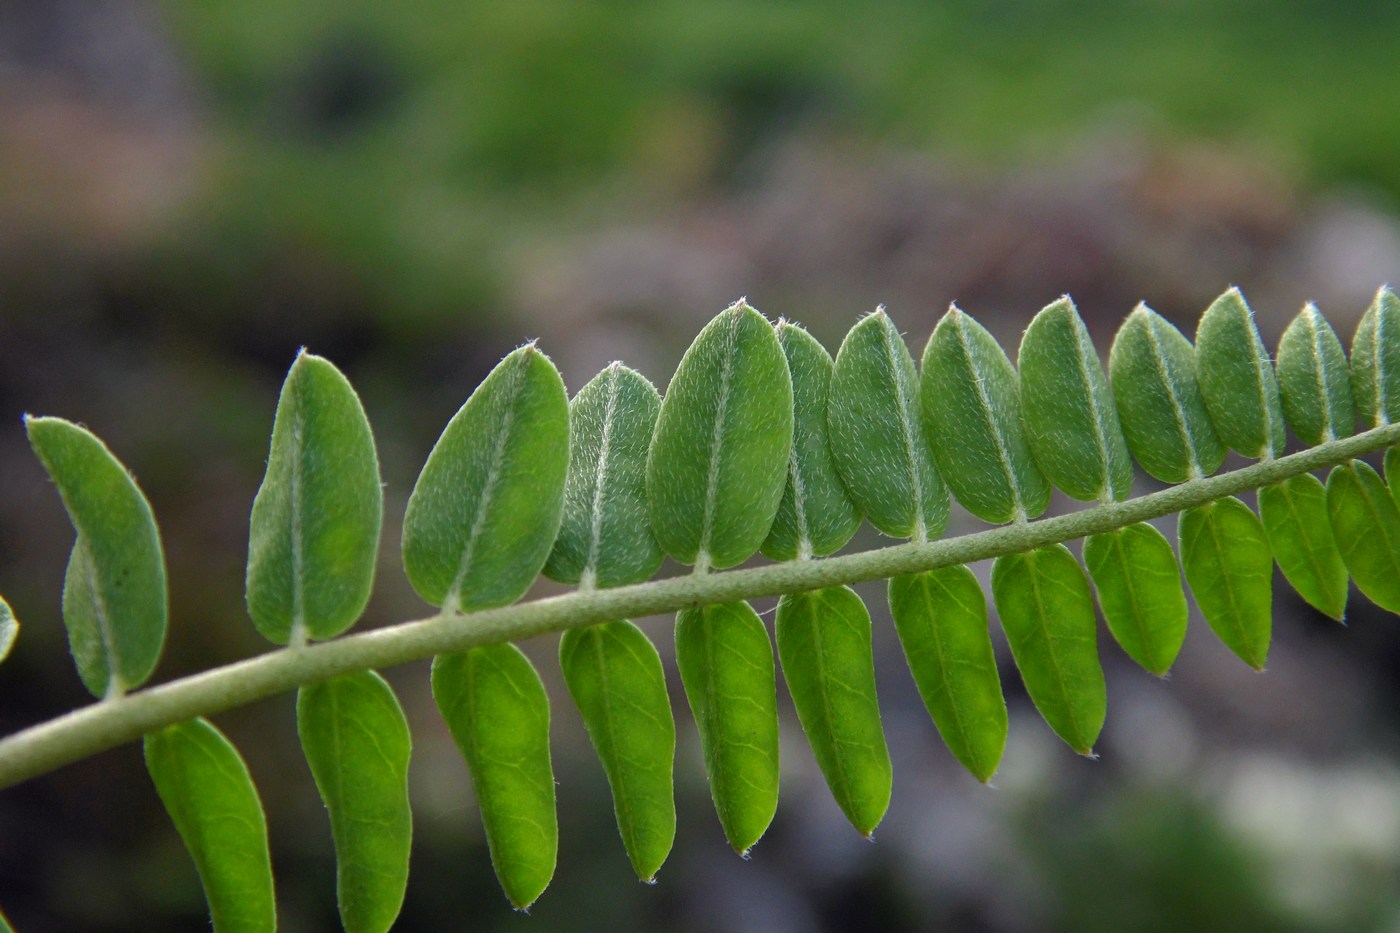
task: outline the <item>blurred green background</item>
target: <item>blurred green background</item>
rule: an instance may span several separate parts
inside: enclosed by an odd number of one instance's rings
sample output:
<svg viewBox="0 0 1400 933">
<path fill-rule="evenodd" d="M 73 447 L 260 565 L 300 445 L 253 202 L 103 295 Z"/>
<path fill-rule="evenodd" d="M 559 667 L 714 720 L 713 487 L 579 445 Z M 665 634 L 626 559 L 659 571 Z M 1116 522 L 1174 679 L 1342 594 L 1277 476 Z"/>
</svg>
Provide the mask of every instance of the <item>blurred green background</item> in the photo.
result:
<svg viewBox="0 0 1400 933">
<path fill-rule="evenodd" d="M 916 350 L 951 299 L 1013 347 L 1035 311 L 1065 291 L 1074 296 L 1101 346 L 1138 299 L 1186 326 L 1230 283 L 1243 287 L 1269 344 L 1308 298 L 1347 336 L 1377 286 L 1400 276 L 1400 6 L 1379 2 L 825 2 L 310 0 L 5 0 L 0 3 L 0 426 L 0 587 L 26 626 L 16 653 L 0 671 L 0 731 L 9 732 L 86 702 L 64 648 L 58 597 L 72 532 L 23 440 L 23 410 L 84 420 L 135 470 L 161 521 L 172 570 L 173 627 L 161 680 L 264 650 L 241 608 L 247 515 L 262 469 L 278 386 L 299 345 L 332 357 L 360 388 L 381 446 L 388 512 L 379 588 L 364 625 L 422 615 L 395 554 L 404 500 L 437 432 L 500 355 L 537 336 L 574 388 L 619 356 L 663 386 L 687 342 L 709 317 L 741 294 L 770 316 L 800 319 L 833 350 L 856 316 L 884 302 Z M 1250 673 L 1211 638 L 1198 617 L 1170 680 L 1136 671 L 1104 636 L 1111 711 L 1097 762 L 1062 748 L 1031 709 L 995 630 L 1013 721 L 1007 760 L 991 791 L 961 773 L 939 742 L 907 675 L 877 585 L 861 589 L 876 616 L 877 669 L 896 773 L 893 809 L 871 846 L 842 823 L 786 704 L 783 804 L 773 829 L 746 864 L 727 851 L 710 808 L 693 728 L 677 683 L 679 839 L 655 889 L 635 884 L 612 827 L 606 786 L 555 670 L 552 639 L 527 646 L 552 690 L 563 849 L 556 881 L 527 919 L 513 914 L 492 879 L 465 769 L 430 704 L 424 664 L 389 672 L 414 724 L 415 865 L 400 930 L 1400 930 L 1400 640 L 1395 623 L 1355 594 L 1345 630 L 1313 615 L 1280 583 L 1270 672 Z M 197 880 L 130 746 L 0 794 L 0 904 L 22 932 L 206 929 Z M 269 810 L 285 931 L 337 929 L 329 831 L 295 742 L 291 702 L 285 697 L 218 718 L 246 755 Z M 669 657 L 669 620 L 644 622 Z"/>
</svg>

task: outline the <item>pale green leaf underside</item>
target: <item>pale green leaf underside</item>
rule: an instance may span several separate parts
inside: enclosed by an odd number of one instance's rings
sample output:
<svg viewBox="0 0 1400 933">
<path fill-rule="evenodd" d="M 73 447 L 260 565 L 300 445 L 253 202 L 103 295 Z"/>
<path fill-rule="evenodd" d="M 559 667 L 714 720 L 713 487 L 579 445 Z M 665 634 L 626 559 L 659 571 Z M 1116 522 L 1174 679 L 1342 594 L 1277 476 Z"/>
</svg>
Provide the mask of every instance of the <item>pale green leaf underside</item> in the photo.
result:
<svg viewBox="0 0 1400 933">
<path fill-rule="evenodd" d="M 892 766 L 883 731 L 876 691 L 870 616 L 859 596 L 848 586 L 787 595 L 780 599 L 775 622 L 777 648 L 783 671 L 800 722 L 832 794 L 849 821 L 862 835 L 870 836 L 885 814 L 892 793 Z"/>
<path fill-rule="evenodd" d="M 0 662 L 4 661 L 10 653 L 19 635 L 19 623 L 5 599 L 0 598 Z"/>
<path fill-rule="evenodd" d="M 1349 367 L 1345 351 L 1334 330 L 1313 304 L 1309 302 L 1282 334 L 1277 355 L 1277 375 L 1282 405 L 1287 422 L 1297 436 L 1306 444 L 1315 445 L 1353 433 L 1356 421 Z"/>
<path fill-rule="evenodd" d="M 650 640 L 628 620 L 566 631 L 560 643 L 560 662 L 568 690 L 580 712 L 592 744 L 604 768 L 612 793 L 616 819 L 625 850 L 639 879 L 651 883 L 670 852 L 677 829 L 673 784 L 676 732 L 661 660 Z"/>
<path fill-rule="evenodd" d="M 1332 530 L 1327 506 L 1326 491 L 1321 481 L 1311 474 L 1302 474 L 1281 483 L 1263 487 L 1258 494 L 1259 513 L 1274 557 L 1287 580 L 1306 601 L 1321 612 L 1339 621 L 1344 618 L 1348 594 L 1349 575 Z"/>
<path fill-rule="evenodd" d="M 468 766 L 495 871 L 508 900 L 518 909 L 528 908 L 546 888 L 554 873 L 559 846 L 554 779 L 549 746 L 549 703 L 544 687 L 529 660 L 512 644 L 497 644 L 435 658 L 432 670 L 432 691 L 437 706 Z"/>
<path fill-rule="evenodd" d="M 154 670 L 163 647 L 168 615 L 165 563 L 159 535 L 149 504 L 131 476 L 101 441 L 83 427 L 55 418 L 26 418 L 31 445 L 59 491 L 78 536 L 65 582 L 64 611 L 74 656 L 84 685 L 97 697 L 114 696 L 142 684 Z"/>
<path fill-rule="evenodd" d="M 303 351 L 296 359 L 284 383 L 277 407 L 266 474 L 252 506 L 246 588 L 248 611 L 260 633 L 278 644 L 335 637 L 349 627 L 362 613 L 372 590 L 383 513 L 382 492 L 375 444 L 366 415 L 350 383 L 330 362 Z"/>
<path fill-rule="evenodd" d="M 1365 427 L 1381 426 L 1400 419 L 1400 298 L 1388 287 L 1382 287 L 1358 324 L 1352 343 L 1351 362 L 1352 389 L 1357 414 Z"/>
<path fill-rule="evenodd" d="M 388 933 L 399 913 L 408 881 L 412 826 L 408 787 L 408 770 L 412 744 L 407 720 L 392 689 L 376 672 L 366 671 L 303 687 L 297 697 L 297 724 L 303 750 L 330 818 L 336 852 L 338 901 L 342 923 L 347 933 Z"/>
<path fill-rule="evenodd" d="M 1182 567 L 1202 615 L 1222 642 L 1255 670 L 1264 670 L 1271 638 L 1272 580 L 1273 556 L 1261 521 L 1247 505 L 1233 497 L 1228 497 L 1185 511 L 1180 518 L 1179 533 Z"/>
<path fill-rule="evenodd" d="M 1254 322 L 1252 313 L 1238 289 L 1232 287 L 1210 305 L 1199 321 L 1196 334 L 1197 365 L 1201 394 L 1221 441 L 1228 447 L 1248 457 L 1277 456 L 1283 452 L 1285 432 L 1277 380 L 1272 363 Z"/>
<path fill-rule="evenodd" d="M 215 933 L 271 933 L 276 927 L 276 911 L 265 816 L 249 772 L 237 750 L 217 729 L 201 718 L 150 733 L 145 739 L 146 765 L 160 798 L 195 863 L 209 905 Z"/>
<path fill-rule="evenodd" d="M 1400 612 L 1400 514 L 1395 501 L 1373 468 L 1360 460 L 1331 470 L 1326 487 L 1326 502 L 1332 528 L 1343 559 L 1358 588 L 1376 604 L 1392 612 Z"/>
<path fill-rule="evenodd" d="M 1084 542 L 1084 562 L 1093 582 L 1104 617 L 1116 641 L 1132 659 L 1149 671 L 1160 676 L 1166 673 L 1174 662 L 1184 642 L 1189 612 L 1176 557 L 1169 541 L 1151 524 L 1137 523 L 1112 532 L 1089 536 Z"/>
</svg>

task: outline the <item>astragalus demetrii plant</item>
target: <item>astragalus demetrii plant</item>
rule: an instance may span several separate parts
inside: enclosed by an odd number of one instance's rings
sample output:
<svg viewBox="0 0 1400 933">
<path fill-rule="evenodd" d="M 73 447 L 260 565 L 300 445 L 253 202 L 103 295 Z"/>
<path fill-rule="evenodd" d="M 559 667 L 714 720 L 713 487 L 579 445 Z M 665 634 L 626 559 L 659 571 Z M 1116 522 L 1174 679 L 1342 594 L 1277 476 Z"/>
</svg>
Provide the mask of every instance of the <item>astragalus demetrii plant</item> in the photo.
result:
<svg viewBox="0 0 1400 933">
<path fill-rule="evenodd" d="M 623 849 L 640 879 L 653 881 L 675 838 L 675 726 L 658 651 L 631 619 L 674 612 L 677 668 L 696 723 L 716 811 L 729 844 L 743 854 L 761 838 L 778 805 L 778 667 L 832 794 L 857 831 L 870 835 L 890 803 L 892 772 L 877 701 L 869 612 L 850 584 L 887 578 L 889 607 L 915 683 L 949 751 L 981 782 L 993 777 L 1005 746 L 1009 720 L 990 641 L 986 595 L 966 564 L 991 559 L 991 597 L 1027 691 L 1049 726 L 1077 753 L 1091 755 L 1107 711 L 1094 599 L 1119 647 L 1150 672 L 1164 674 L 1178 655 L 1189 619 L 1185 585 L 1219 639 L 1252 669 L 1264 669 L 1270 642 L 1273 563 L 1308 603 L 1341 620 L 1351 579 L 1377 605 L 1400 612 L 1400 453 L 1400 298 L 1384 287 L 1363 316 L 1348 354 L 1312 304 L 1291 323 L 1271 360 L 1241 293 L 1231 288 L 1204 312 L 1193 342 L 1144 305 L 1133 311 L 1116 335 L 1106 370 L 1069 298 L 1048 305 L 1028 326 L 1014 363 L 984 328 L 955 306 L 936 324 L 919 366 L 883 308 L 858 320 L 833 356 L 797 324 L 770 322 L 741 300 L 707 324 L 686 353 L 663 398 L 638 372 L 613 363 L 569 400 L 557 369 L 534 343 L 508 354 L 452 418 L 426 462 L 407 505 L 401 551 L 407 578 L 435 615 L 348 636 L 367 603 L 379 544 L 383 496 L 373 435 L 353 388 L 331 362 L 304 352 L 293 363 L 278 404 L 266 477 L 252 508 L 246 601 L 253 625 L 280 649 L 173 682 L 144 688 L 158 661 L 167 625 L 165 564 L 155 519 L 131 475 L 89 430 L 57 418 L 26 418 L 31 444 L 59 490 L 77 533 L 63 592 L 63 614 L 79 676 L 99 702 L 0 740 L 0 786 L 10 786 L 142 736 L 151 779 L 197 865 L 217 931 L 272 930 L 277 922 L 266 820 L 239 752 L 205 717 L 292 689 L 305 756 L 331 819 L 342 921 L 352 933 L 388 930 L 403 903 L 411 838 L 409 729 L 394 693 L 374 670 L 432 656 L 432 694 L 468 765 L 496 872 L 510 902 L 523 910 L 544 891 L 554 872 L 558 836 L 546 693 L 532 664 L 511 642 L 561 631 L 560 667 L 611 785 Z M 952 498 L 994 528 L 943 540 Z M 903 543 L 838 556 L 863 521 Z M 540 572 L 577 590 L 517 604 Z M 774 644 L 748 599 L 778 596 Z M 1054 487 L 1092 506 L 1043 519 Z M 1167 488 L 1133 499 L 1133 460 Z M 1180 512 L 1177 548 L 1149 521 Z M 0 602 L 0 659 L 19 629 Z M 1217 475 L 1229 449 L 1256 462 Z M 666 556 L 694 571 L 654 579 Z M 1358 458 L 1385 450 L 1386 479 Z M 1303 447 L 1285 455 L 1288 427 Z M 1258 513 L 1236 497 L 1257 491 Z M 1083 538 L 1082 563 L 1065 543 Z"/>
</svg>

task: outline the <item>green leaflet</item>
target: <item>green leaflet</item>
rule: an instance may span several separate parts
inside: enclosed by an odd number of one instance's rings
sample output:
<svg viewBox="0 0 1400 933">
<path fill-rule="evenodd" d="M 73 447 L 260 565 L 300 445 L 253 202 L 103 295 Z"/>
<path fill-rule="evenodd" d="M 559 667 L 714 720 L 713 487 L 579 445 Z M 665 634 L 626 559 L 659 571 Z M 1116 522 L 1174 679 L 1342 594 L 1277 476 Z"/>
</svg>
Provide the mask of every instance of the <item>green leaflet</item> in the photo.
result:
<svg viewBox="0 0 1400 933">
<path fill-rule="evenodd" d="M 713 801 L 729 844 L 743 855 L 762 837 L 776 812 L 779 785 L 779 753 L 775 671 L 772 646 L 762 621 L 746 602 L 735 602 L 682 610 L 676 616 L 676 659 L 686 695 L 698 728 Z"/>
<path fill-rule="evenodd" d="M 793 388 L 783 351 L 771 326 L 758 312 L 740 300 L 708 323 L 684 354 L 663 401 L 647 461 L 647 487 L 653 525 L 661 547 L 674 558 L 702 570 L 732 567 L 753 555 L 767 537 L 784 491 L 793 435 Z"/>
<path fill-rule="evenodd" d="M 1238 289 L 1232 287 L 1213 302 L 1200 319 L 1195 336 L 1199 388 L 1219 438 L 1228 447 L 1248 457 L 1274 457 L 1282 453 L 1286 439 L 1278 383 L 1270 358 L 1257 329 L 1252 313 Z"/>
<path fill-rule="evenodd" d="M 972 513 L 990 522 L 1021 521 L 1041 514 L 1048 504 L 1051 488 L 1033 460 L 1022 424 L 1018 380 L 1015 369 L 992 335 L 954 304 L 936 326 L 923 355 L 920 395 L 923 420 L 941 473 L 957 498 Z"/>
<path fill-rule="evenodd" d="M 847 586 L 782 596 L 777 607 L 775 628 L 779 658 L 800 721 L 816 759 L 836 801 L 856 830 L 869 838 L 885 814 L 892 792 L 892 766 L 882 727 L 876 690 L 870 616 L 859 596 Z"/>
<path fill-rule="evenodd" d="M 1309 302 L 1290 324 L 1280 340 L 1277 361 L 1277 376 L 1284 415 L 1295 434 L 1306 444 L 1315 445 L 1354 433 L 1356 421 L 1347 356 L 1335 332 L 1313 303 Z"/>
<path fill-rule="evenodd" d="M 12 650 L 19 633 L 19 624 L 10 607 L 3 598 L 0 598 L 0 662 L 4 661 Z"/>
<path fill-rule="evenodd" d="M 151 675 L 163 648 L 168 616 L 166 572 L 159 534 L 149 504 L 126 469 L 99 439 L 82 427 L 57 418 L 25 418 L 30 443 L 60 493 L 78 536 L 65 580 L 64 615 L 72 652 L 85 687 L 97 697 L 114 697 L 140 685 Z"/>
<path fill-rule="evenodd" d="M 676 733 L 660 657 L 649 639 L 631 622 L 624 620 L 565 632 L 560 644 L 560 662 L 569 692 L 582 715 L 588 734 L 606 773 L 613 796 L 618 828 L 632 865 L 640 879 L 650 884 L 672 848 L 676 829 L 673 777 Z"/>
<path fill-rule="evenodd" d="M 0 913 L 0 933 L 14 933 L 13 928 L 3 913 Z"/>
<path fill-rule="evenodd" d="M 1302 474 L 1280 483 L 1261 488 L 1258 493 L 1259 514 L 1275 560 L 1294 589 L 1313 607 L 1339 621 L 1343 621 L 1348 595 L 1349 575 L 1332 532 L 1327 506 L 1326 491 L 1321 481 L 1311 474 Z"/>
<path fill-rule="evenodd" d="M 554 779 L 549 746 L 549 703 L 544 687 L 529 660 L 512 644 L 496 644 L 435 658 L 432 669 L 432 689 L 435 701 L 468 765 L 495 871 L 507 897 L 517 909 L 526 910 L 548 886 L 556 866 L 558 834 Z"/>
<path fill-rule="evenodd" d="M 1335 467 L 1329 475 L 1326 487 L 1327 508 L 1332 529 L 1344 562 L 1361 591 L 1376 604 L 1392 612 L 1400 612 L 1400 511 L 1373 468 L 1361 461 L 1354 460 L 1349 464 Z"/>
<path fill-rule="evenodd" d="M 1133 468 L 1107 378 L 1086 328 L 1070 298 L 1064 297 L 1040 311 L 1026 330 L 1018 354 L 1021 399 L 1027 440 L 1038 465 L 1050 481 L 1075 499 L 1107 502 L 1125 499 L 1131 492 Z"/>
<path fill-rule="evenodd" d="M 1387 287 L 1382 287 L 1358 324 L 1351 350 L 1351 382 L 1357 414 L 1366 428 L 1388 424 L 1400 417 L 1400 299 Z M 1341 434 L 1350 434 L 1349 426 Z"/>
<path fill-rule="evenodd" d="M 571 452 L 565 489 L 562 523 L 544 572 L 560 582 L 609 587 L 648 580 L 659 568 L 664 557 L 653 533 L 646 495 L 646 461 L 661 402 L 658 392 L 643 375 L 615 362 L 582 388 L 569 405 Z"/>
<path fill-rule="evenodd" d="M 488 376 L 450 421 L 426 462 L 408 502 L 403 531 L 403 562 L 411 584 L 424 600 L 447 611 L 463 611 L 510 604 L 526 591 L 547 560 L 561 521 L 564 485 L 569 455 L 568 403 L 563 383 L 552 362 L 531 343 L 509 354 Z"/>
<path fill-rule="evenodd" d="M 299 644 L 309 638 L 324 639 L 339 635 L 361 615 L 372 590 L 384 506 L 375 443 L 364 411 L 350 383 L 328 360 L 301 351 L 286 378 L 277 407 L 266 474 L 252 506 L 246 586 L 248 611 L 260 633 L 277 644 Z"/>
<path fill-rule="evenodd" d="M 1270 643 L 1273 556 L 1261 520 L 1239 499 L 1228 497 L 1182 512 L 1179 528 L 1182 567 L 1200 611 L 1222 642 L 1251 667 L 1263 671 Z"/>
<path fill-rule="evenodd" d="M 889 604 L 906 659 L 924 703 L 944 741 L 957 759 L 979 780 L 987 783 L 996 771 L 1005 748 L 1008 729 L 1007 711 L 988 629 L 985 595 L 975 576 L 967 567 L 959 565 L 922 573 L 897 576 L 889 580 Z"/>
<path fill-rule="evenodd" d="M 781 320 L 775 329 L 792 377 L 794 400 L 794 437 L 788 468 L 787 484 L 774 522 L 761 551 L 772 560 L 788 560 L 831 554 L 845 544 L 860 526 L 861 513 L 852 500 L 838 472 L 828 437 L 828 398 L 834 363 L 822 345 L 801 327 Z"/>
<path fill-rule="evenodd" d="M 337 860 L 337 891 L 341 919 L 346 933 L 387 933 L 400 911 L 408 878 L 412 825 L 408 788 L 408 770 L 412 743 L 408 723 L 392 689 L 376 672 L 366 670 L 300 688 L 297 699 L 297 724 L 303 750 L 331 820 Z"/>
<path fill-rule="evenodd" d="M 837 355 L 830 389 L 828 421 L 832 454 L 847 490 L 874 527 L 890 536 L 935 539 L 947 524 L 950 500 L 927 440 L 919 400 L 919 382 L 912 358 L 905 343 L 882 307 L 865 317 L 848 332 Z"/>
<path fill-rule="evenodd" d="M 195 719 L 146 735 L 144 744 L 146 766 L 158 793 L 198 870 L 216 933 L 265 933 L 276 929 L 276 911 L 265 815 L 247 768 L 235 747 L 207 720 Z"/>
<path fill-rule="evenodd" d="M 1175 554 L 1168 540 L 1151 524 L 1137 523 L 1115 531 L 1089 536 L 1084 543 L 1084 562 L 1093 581 L 1102 612 L 1116 641 L 1134 661 L 1158 676 L 1164 675 L 1175 661 L 1185 638 L 1189 611 Z"/>
<path fill-rule="evenodd" d="M 1023 553 L 998 557 L 993 565 L 992 584 L 994 601 L 1016 663 L 1032 701 L 1053 730 L 1078 753 L 1090 756 L 1106 715 L 1106 686 L 1097 651 L 1095 612 L 1087 578 L 1067 548 L 1058 544 Z"/>
<path fill-rule="evenodd" d="M 1114 395 L 1129 448 L 1144 470 L 1162 482 L 1175 483 L 1215 472 L 1224 460 L 1224 451 L 1207 412 L 1198 384 L 1195 354 L 1190 342 L 1171 324 L 1141 303 L 1118 330 L 1110 353 L 1109 370 Z"/>
</svg>

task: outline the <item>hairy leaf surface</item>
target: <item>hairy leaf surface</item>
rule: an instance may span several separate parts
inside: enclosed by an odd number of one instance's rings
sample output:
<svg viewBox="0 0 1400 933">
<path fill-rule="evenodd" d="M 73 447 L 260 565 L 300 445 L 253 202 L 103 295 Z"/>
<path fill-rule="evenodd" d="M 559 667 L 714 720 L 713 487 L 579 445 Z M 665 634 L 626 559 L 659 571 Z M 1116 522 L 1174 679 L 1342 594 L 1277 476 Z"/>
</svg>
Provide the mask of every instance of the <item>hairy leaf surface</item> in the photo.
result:
<svg viewBox="0 0 1400 933">
<path fill-rule="evenodd" d="M 361 615 L 372 590 L 383 512 L 383 498 L 374 439 L 361 403 L 347 379 L 327 360 L 301 351 L 285 380 L 277 407 L 266 474 L 252 506 L 246 588 L 248 611 L 260 633 L 277 644 L 331 638 L 346 630 Z"/>
<path fill-rule="evenodd" d="M 563 382 L 552 362 L 531 343 L 513 352 L 498 364 L 450 421 L 427 460 L 407 504 L 403 536 L 403 562 L 410 581 L 423 600 L 452 612 L 511 604 L 526 591 L 546 561 L 559 528 L 569 453 L 568 404 Z"/>
<path fill-rule="evenodd" d="M 1334 330 L 1310 301 L 1290 324 L 1281 337 L 1277 357 L 1277 374 L 1282 405 L 1289 426 L 1304 443 L 1316 445 L 1353 433 L 1356 422 L 1349 367 L 1344 349 Z"/>
<path fill-rule="evenodd" d="M 661 547 L 676 560 L 708 569 L 732 567 L 753 555 L 767 537 L 783 495 L 793 437 L 793 389 L 784 354 L 772 327 L 757 311 L 740 301 L 709 322 L 685 353 L 665 394 L 648 458 L 647 487 L 654 530 Z"/>
<path fill-rule="evenodd" d="M 1129 656 L 1148 671 L 1161 676 L 1171 668 L 1184 642 L 1189 611 L 1175 554 L 1168 540 L 1149 523 L 1136 523 L 1115 531 L 1089 536 L 1084 543 L 1084 562 L 1092 579 L 1104 617 L 1114 638 Z"/>
<path fill-rule="evenodd" d="M 852 825 L 868 838 L 889 808 L 892 786 L 892 766 L 883 731 L 876 691 L 870 616 L 859 596 L 847 586 L 786 595 L 779 600 L 776 616 L 776 639 L 782 667 L 800 722 L 832 794 Z"/>
<path fill-rule="evenodd" d="M 1343 559 L 1359 589 L 1376 604 L 1392 612 L 1400 612 L 1400 511 L 1375 470 L 1362 461 L 1355 460 L 1348 464 L 1336 466 L 1329 475 L 1326 488 L 1327 507 L 1332 528 Z"/>
<path fill-rule="evenodd" d="M 986 601 L 981 586 L 969 568 L 960 565 L 916 574 L 896 576 L 889 581 L 889 606 L 910 670 L 925 705 L 946 745 L 957 759 L 980 781 L 989 782 L 999 765 L 1007 739 L 1008 717 L 988 628 Z"/>
<path fill-rule="evenodd" d="M 365 670 L 301 688 L 297 700 L 297 724 L 303 750 L 321 797 L 329 813 L 336 851 L 338 904 L 342 923 L 347 933 L 387 933 L 400 912 L 408 879 L 412 826 L 408 787 L 408 770 L 412 743 L 407 720 L 392 689 L 377 673 Z"/>
<path fill-rule="evenodd" d="M 1340 622 L 1344 617 L 1348 594 L 1349 575 L 1332 532 L 1327 506 L 1326 491 L 1321 481 L 1311 474 L 1303 474 L 1260 489 L 1258 495 L 1259 513 L 1275 560 L 1294 589 L 1313 607 Z"/>
<path fill-rule="evenodd" d="M 1352 343 L 1351 372 L 1353 394 L 1358 416 L 1366 428 L 1388 424 L 1400 418 L 1400 300 L 1390 288 L 1382 287 L 1359 323 Z"/>
<path fill-rule="evenodd" d="M 1198 385 L 1195 352 L 1190 342 L 1171 324 L 1141 303 L 1119 329 L 1111 349 L 1109 366 L 1112 387 L 1129 449 L 1147 473 L 1164 482 L 1175 483 L 1215 472 L 1224 460 L 1224 451 L 1210 419 Z"/>
<path fill-rule="evenodd" d="M 628 620 L 565 631 L 560 644 L 560 661 L 567 687 L 582 716 L 591 742 L 609 780 L 619 832 L 632 865 L 640 879 L 650 884 L 671 850 L 677 826 L 673 784 L 676 732 L 661 660 L 650 640 Z"/>
<path fill-rule="evenodd" d="M 168 618 L 166 571 L 160 538 L 149 503 L 125 468 L 99 439 L 82 427 L 57 418 L 26 418 L 30 443 L 60 493 L 77 535 L 65 582 L 64 619 L 78 672 L 88 690 L 98 697 L 114 697 L 145 682 L 156 667 L 163 646 Z"/>
<path fill-rule="evenodd" d="M 841 479 L 834 460 L 828 433 L 828 399 L 834 364 L 824 347 L 801 327 L 781 320 L 775 329 L 792 377 L 795 410 L 793 443 L 789 461 L 787 483 L 774 523 L 761 551 L 773 560 L 789 560 L 830 554 L 842 547 L 860 526 L 861 515 Z"/>
<path fill-rule="evenodd" d="M 0 598 L 0 662 L 4 661 L 10 653 L 17 639 L 19 632 L 19 623 L 5 599 Z"/>
<path fill-rule="evenodd" d="M 733 602 L 679 611 L 676 621 L 676 659 L 686 695 L 698 729 L 713 801 L 728 842 L 738 853 L 745 854 L 763 835 L 775 815 L 779 785 L 779 753 L 775 670 L 772 645 L 762 621 L 746 602 Z"/>
<path fill-rule="evenodd" d="M 1210 305 L 1199 321 L 1196 334 L 1196 352 L 1200 391 L 1220 440 L 1228 447 L 1248 457 L 1272 457 L 1282 454 L 1286 438 L 1277 380 L 1272 363 L 1255 324 L 1252 312 L 1237 288 L 1230 288 Z"/>
<path fill-rule="evenodd" d="M 1053 730 L 1077 752 L 1091 756 L 1106 714 L 1106 686 L 1097 651 L 1095 612 L 1087 578 L 1068 548 L 1058 544 L 1023 553 L 1000 557 L 994 562 L 992 576 L 993 597 L 1014 658 L 1031 699 Z"/>
<path fill-rule="evenodd" d="M 936 327 L 923 355 L 920 395 L 924 421 L 941 473 L 954 494 L 969 511 L 989 522 L 1003 522 L 1036 517 L 1046 509 L 1052 489 L 1035 463 L 1023 428 L 1017 373 L 1001 347 L 981 325 L 953 305 Z"/>
<path fill-rule="evenodd" d="M 571 451 L 565 490 L 562 523 L 544 572 L 557 581 L 609 587 L 644 581 L 657 572 L 664 557 L 653 533 L 646 491 L 646 460 L 661 403 L 659 393 L 644 376 L 616 362 L 586 384 L 569 404 Z"/>
<path fill-rule="evenodd" d="M 1250 666 L 1262 672 L 1266 662 L 1271 637 L 1272 579 L 1273 556 L 1261 521 L 1246 504 L 1231 496 L 1183 512 L 1179 527 L 1182 567 L 1202 614 L 1223 643 Z"/>
<path fill-rule="evenodd" d="M 1020 394 L 1027 440 L 1038 464 L 1050 482 L 1078 500 L 1108 502 L 1124 499 L 1131 493 L 1133 467 L 1108 381 L 1086 328 L 1071 300 L 1066 296 L 1040 311 L 1026 330 L 1018 355 Z"/>
<path fill-rule="evenodd" d="M 195 719 L 146 735 L 144 742 L 145 763 L 159 796 L 197 867 L 216 933 L 271 933 L 276 927 L 276 911 L 265 815 L 247 767 L 235 747 L 205 719 Z"/>
<path fill-rule="evenodd" d="M 434 658 L 431 687 L 436 704 L 468 766 L 494 868 L 506 896 L 517 909 L 524 910 L 538 898 L 551 881 L 557 861 L 558 833 L 554 779 L 549 746 L 549 704 L 543 685 L 530 661 L 512 644 L 497 644 Z"/>
<path fill-rule="evenodd" d="M 837 355 L 830 391 L 828 419 L 832 451 L 838 470 L 852 497 L 874 527 L 888 535 L 922 540 L 936 538 L 947 524 L 950 500 L 927 439 L 919 399 L 919 381 L 909 349 L 882 307 L 861 319 L 847 334 Z"/>
</svg>

